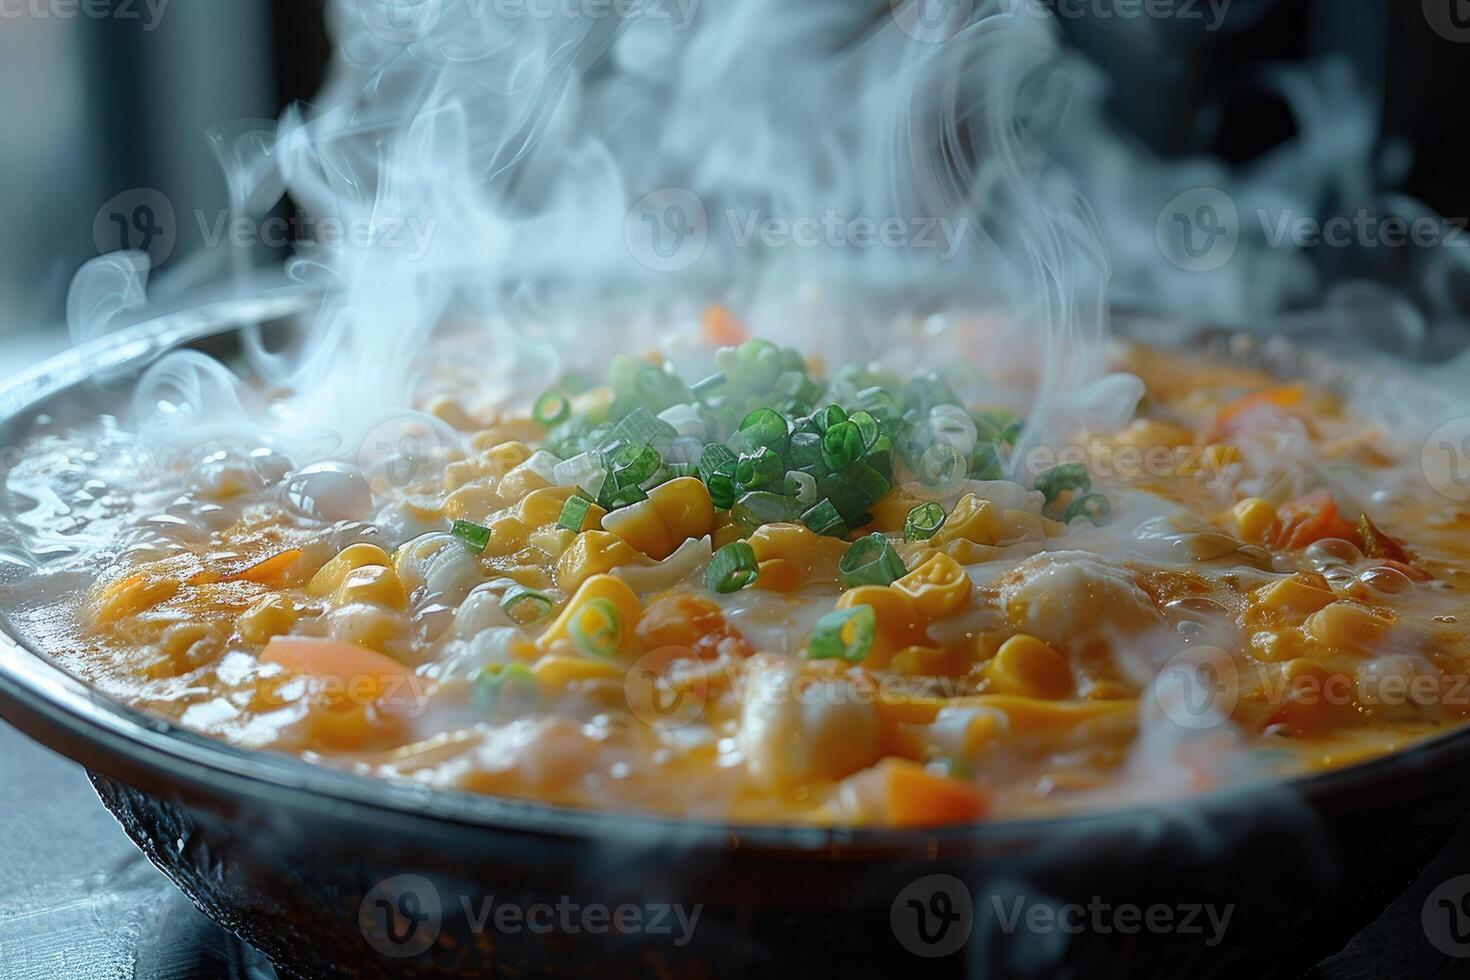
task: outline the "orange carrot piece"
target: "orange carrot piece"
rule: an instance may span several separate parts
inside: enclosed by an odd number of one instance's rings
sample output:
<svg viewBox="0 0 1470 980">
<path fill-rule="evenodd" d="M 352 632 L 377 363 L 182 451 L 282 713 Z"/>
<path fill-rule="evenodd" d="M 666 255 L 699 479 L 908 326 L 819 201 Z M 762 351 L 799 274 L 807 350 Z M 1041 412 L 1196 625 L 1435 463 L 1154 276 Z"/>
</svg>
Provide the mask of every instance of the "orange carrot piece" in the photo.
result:
<svg viewBox="0 0 1470 980">
<path fill-rule="evenodd" d="M 352 644 L 301 637 L 276 636 L 269 641 L 260 658 L 262 663 L 277 664 L 295 673 L 330 681 L 354 701 L 375 701 L 402 683 L 410 675 L 407 668 L 386 655 Z"/>
<path fill-rule="evenodd" d="M 280 578 L 304 553 L 299 549 L 290 549 L 275 554 L 240 571 L 226 576 L 223 581 L 245 580 L 261 584 L 279 584 Z"/>
<path fill-rule="evenodd" d="M 1298 550 L 1324 538 L 1341 538 L 1351 541 L 1357 537 L 1356 529 L 1339 515 L 1335 499 L 1329 491 L 1320 488 L 1278 509 L 1279 526 L 1273 543 L 1278 550 Z"/>
<path fill-rule="evenodd" d="M 718 304 L 712 304 L 705 309 L 703 320 L 703 333 L 705 341 L 713 346 L 720 347 L 739 345 L 750 338 L 750 333 L 741 321 L 727 308 Z"/>
<path fill-rule="evenodd" d="M 990 810 L 990 798 L 983 789 L 970 783 L 933 774 L 918 763 L 890 756 L 874 768 L 881 780 L 888 821 L 897 827 L 920 827 L 969 822 L 984 817 Z"/>
<path fill-rule="evenodd" d="M 1305 389 L 1301 383 L 1293 383 L 1256 392 L 1237 399 L 1221 408 L 1216 417 L 1214 429 L 1209 441 L 1213 442 L 1236 431 L 1245 417 L 1255 410 L 1267 407 L 1279 409 L 1290 409 L 1298 406 L 1305 398 Z"/>
</svg>

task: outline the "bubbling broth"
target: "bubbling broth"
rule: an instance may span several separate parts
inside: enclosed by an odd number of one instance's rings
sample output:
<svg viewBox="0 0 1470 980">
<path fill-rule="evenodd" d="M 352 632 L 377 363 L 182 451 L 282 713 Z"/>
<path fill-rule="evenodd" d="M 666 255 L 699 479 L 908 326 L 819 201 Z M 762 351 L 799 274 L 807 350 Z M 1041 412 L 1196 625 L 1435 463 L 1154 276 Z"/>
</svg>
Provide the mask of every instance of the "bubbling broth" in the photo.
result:
<svg viewBox="0 0 1470 980">
<path fill-rule="evenodd" d="M 214 738 L 387 779 L 564 804 L 724 820 L 826 825 L 922 826 L 1094 809 L 1354 763 L 1462 724 L 1470 697 L 1463 683 L 1470 645 L 1461 595 L 1470 567 L 1470 513 L 1426 482 L 1418 442 L 1374 425 L 1336 394 L 1216 362 L 1134 345 L 1110 355 L 1130 414 L 1085 413 L 1042 430 L 995 401 L 1000 382 L 960 366 L 901 374 L 873 365 L 826 364 L 747 334 L 730 313 L 715 309 L 677 371 L 658 353 L 618 355 L 598 378 L 566 376 L 527 408 L 453 383 L 420 406 L 430 424 L 399 428 L 338 459 L 234 430 L 173 453 L 111 416 L 74 428 L 41 419 L 7 479 L 7 521 L 19 544 L 6 565 L 13 619 L 102 693 Z M 463 380 L 448 356 L 429 373 Z"/>
</svg>

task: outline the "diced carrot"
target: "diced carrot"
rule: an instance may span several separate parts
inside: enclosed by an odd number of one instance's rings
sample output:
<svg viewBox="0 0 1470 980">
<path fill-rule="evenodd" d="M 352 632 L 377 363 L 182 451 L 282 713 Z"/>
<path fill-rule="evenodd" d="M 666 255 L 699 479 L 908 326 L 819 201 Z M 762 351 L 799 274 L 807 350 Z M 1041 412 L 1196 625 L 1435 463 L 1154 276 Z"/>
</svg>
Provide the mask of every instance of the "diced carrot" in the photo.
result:
<svg viewBox="0 0 1470 980">
<path fill-rule="evenodd" d="M 346 696 L 355 701 L 375 701 L 402 683 L 410 674 L 406 667 L 386 655 L 352 644 L 302 637 L 276 636 L 269 641 L 260 658 L 262 663 L 279 665 L 295 673 L 331 681 Z"/>
<path fill-rule="evenodd" d="M 1209 442 L 1215 442 L 1237 431 L 1248 415 L 1257 410 L 1268 407 L 1282 410 L 1294 408 L 1302 402 L 1305 396 L 1305 389 L 1299 382 L 1252 393 L 1229 403 L 1219 410 Z"/>
<path fill-rule="evenodd" d="M 281 577 L 304 553 L 299 549 L 290 549 L 276 554 L 232 574 L 225 576 L 224 581 L 244 580 L 267 585 L 279 584 Z"/>
<path fill-rule="evenodd" d="M 990 809 L 990 799 L 985 791 L 972 783 L 933 774 L 922 765 L 910 760 L 891 757 L 882 761 L 871 771 L 880 781 L 882 799 L 888 823 L 898 827 L 918 827 L 969 822 L 984 817 Z"/>
<path fill-rule="evenodd" d="M 1279 523 L 1273 543 L 1278 550 L 1298 550 L 1324 538 L 1340 538 L 1351 541 L 1357 537 L 1356 529 L 1339 515 L 1335 499 L 1329 491 L 1320 488 L 1278 509 Z"/>
<path fill-rule="evenodd" d="M 1433 581 L 1433 576 L 1427 572 L 1409 563 L 1390 559 L 1380 559 L 1380 564 L 1384 567 L 1391 568 L 1405 575 L 1413 581 L 1422 582 Z"/>
<path fill-rule="evenodd" d="M 720 347 L 739 345 L 750 338 L 749 331 L 729 309 L 719 304 L 712 304 L 705 309 L 703 320 L 703 332 L 705 341 L 713 346 Z"/>
</svg>

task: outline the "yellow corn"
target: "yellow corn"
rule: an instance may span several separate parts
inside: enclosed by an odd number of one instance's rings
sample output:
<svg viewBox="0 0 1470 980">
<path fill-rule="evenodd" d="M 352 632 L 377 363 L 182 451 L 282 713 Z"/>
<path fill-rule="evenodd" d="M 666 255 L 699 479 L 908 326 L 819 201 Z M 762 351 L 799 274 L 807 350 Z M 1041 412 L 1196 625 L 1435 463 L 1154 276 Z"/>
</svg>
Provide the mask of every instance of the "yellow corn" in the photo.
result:
<svg viewBox="0 0 1470 980">
<path fill-rule="evenodd" d="M 649 500 L 663 519 L 675 548 L 689 538 L 701 538 L 709 533 L 714 523 L 714 509 L 707 489 L 701 480 L 691 477 L 681 477 L 663 483 L 649 492 Z"/>
<path fill-rule="evenodd" d="M 742 539 L 743 529 L 738 525 L 732 522 L 727 513 L 722 512 L 717 515 L 712 532 L 712 548 L 717 550 L 725 545 Z"/>
<path fill-rule="evenodd" d="M 1007 640 L 983 669 L 989 692 L 1050 700 L 1061 699 L 1071 693 L 1073 684 L 1070 667 L 1063 656 L 1038 639 L 1027 634 L 1018 634 Z"/>
<path fill-rule="evenodd" d="M 466 520 L 484 524 L 489 515 L 504 507 L 504 502 L 497 490 L 481 485 L 473 484 L 460 487 L 447 495 L 444 501 L 443 508 L 444 515 L 452 520 Z"/>
<path fill-rule="evenodd" d="M 1147 419 L 1138 419 L 1112 440 L 1115 446 L 1147 450 L 1159 447 L 1172 448 L 1193 444 L 1194 440 L 1192 433 L 1180 427 L 1162 421 Z"/>
<path fill-rule="evenodd" d="M 868 529 L 892 533 L 903 531 L 908 512 L 926 500 L 901 487 L 896 487 L 868 509 L 873 519 Z"/>
<path fill-rule="evenodd" d="M 564 528 L 548 525 L 539 528 L 528 535 L 527 541 L 530 546 L 538 549 L 554 559 L 558 557 L 567 550 L 575 539 L 575 533 Z"/>
<path fill-rule="evenodd" d="M 343 606 L 336 609 L 329 616 L 329 629 L 332 637 L 343 642 L 350 643 L 378 652 L 384 652 L 386 648 L 398 635 L 402 627 L 402 622 L 399 616 L 377 605 L 364 603 Z"/>
<path fill-rule="evenodd" d="M 176 580 L 156 577 L 144 572 L 140 572 L 106 586 L 101 593 L 94 612 L 94 620 L 100 624 L 109 623 L 152 607 L 172 597 L 178 590 L 179 584 Z"/>
<path fill-rule="evenodd" d="M 444 421 L 454 428 L 463 431 L 470 431 L 477 428 L 477 424 L 460 402 L 448 396 L 439 396 L 429 403 L 427 410 L 429 414 Z"/>
<path fill-rule="evenodd" d="M 859 586 L 846 591 L 837 599 L 836 608 L 845 609 L 866 604 L 874 609 L 877 621 L 873 646 L 864 662 L 870 667 L 881 668 L 888 666 L 894 654 L 908 647 L 925 645 L 927 638 L 912 599 L 903 592 L 884 586 Z"/>
<path fill-rule="evenodd" d="M 1002 513 L 1002 529 L 1000 541 L 1010 542 L 1039 539 L 1045 536 L 1041 516 L 1024 510 L 1008 509 Z"/>
<path fill-rule="evenodd" d="M 567 592 L 576 592 L 590 577 L 602 574 L 622 565 L 646 563 L 646 558 L 617 535 L 606 531 L 587 531 L 580 534 L 568 549 L 556 560 L 555 575 L 558 586 Z"/>
<path fill-rule="evenodd" d="M 1001 555 L 1001 549 L 996 546 L 979 544 L 966 539 L 961 538 L 949 542 L 943 546 L 942 551 L 963 565 L 978 564 L 995 560 Z"/>
<path fill-rule="evenodd" d="M 528 527 L 534 528 L 556 523 L 567 500 L 576 493 L 576 489 L 571 487 L 545 487 L 531 492 L 521 499 L 515 507 L 516 516 Z"/>
<path fill-rule="evenodd" d="M 964 540 L 981 545 L 995 545 L 1005 532 L 1005 516 L 995 503 L 968 493 L 958 501 L 947 517 L 944 524 L 930 542 L 936 547 L 941 547 L 953 541 Z"/>
<path fill-rule="evenodd" d="M 802 584 L 802 578 L 799 570 L 793 563 L 783 558 L 772 558 L 758 563 L 758 574 L 753 586 L 763 590 L 787 593 L 796 591 Z"/>
<path fill-rule="evenodd" d="M 335 592 L 350 572 L 359 568 L 373 565 L 387 567 L 392 566 L 392 561 L 382 548 L 372 544 L 361 543 L 348 546 L 322 567 L 311 580 L 307 591 L 314 596 L 324 597 Z"/>
<path fill-rule="evenodd" d="M 626 647 L 638 625 L 641 615 L 641 604 L 630 586 L 615 576 L 598 573 L 586 579 L 578 588 L 563 611 L 537 640 L 537 645 L 546 650 L 559 641 L 569 640 L 571 624 L 588 611 L 588 604 L 595 600 L 604 599 L 612 603 L 620 619 L 621 647 Z"/>
<path fill-rule="evenodd" d="M 508 441 L 499 444 L 485 451 L 482 456 L 487 473 L 498 480 L 503 478 L 531 457 L 533 451 L 522 441 Z"/>
<path fill-rule="evenodd" d="M 443 473 L 442 484 L 443 490 L 447 493 L 456 491 L 472 481 L 484 476 L 482 465 L 478 460 L 461 460 L 446 464 Z"/>
<path fill-rule="evenodd" d="M 1358 651 L 1380 639 L 1391 624 L 1389 620 L 1355 603 L 1339 601 L 1327 605 L 1311 615 L 1306 621 L 1304 629 L 1307 634 L 1330 650 L 1345 651 Z"/>
<path fill-rule="evenodd" d="M 518 500 L 533 491 L 550 486 L 549 481 L 534 469 L 523 463 L 513 468 L 500 479 L 496 489 L 501 498 L 505 500 Z"/>
<path fill-rule="evenodd" d="M 1274 582 L 1255 591 L 1250 600 L 1253 608 L 1265 611 L 1271 619 L 1299 621 L 1301 617 L 1317 612 L 1333 602 L 1336 598 L 1321 576 L 1298 574 Z"/>
<path fill-rule="evenodd" d="M 758 562 L 782 559 L 793 565 L 803 581 L 831 581 L 837 577 L 836 567 L 849 545 L 839 539 L 817 535 L 804 525 L 793 523 L 775 523 L 760 526 L 747 539 Z"/>
<path fill-rule="evenodd" d="M 1240 501 L 1234 508 L 1232 512 L 1238 536 L 1248 542 L 1259 543 L 1265 540 L 1277 519 L 1276 511 L 1266 500 L 1252 497 Z"/>
<path fill-rule="evenodd" d="M 349 571 L 332 595 L 338 606 L 359 603 L 369 603 L 396 610 L 403 610 L 407 604 L 407 596 L 401 581 L 392 568 L 376 565 L 366 565 Z"/>
<path fill-rule="evenodd" d="M 895 582 L 893 587 L 911 598 L 919 615 L 927 620 L 937 619 L 952 613 L 961 607 L 970 596 L 973 586 L 967 574 L 956 559 L 944 553 L 935 553 L 916 568 Z"/>
<path fill-rule="evenodd" d="M 1259 662 L 1274 663 L 1287 661 L 1300 656 L 1305 652 L 1307 645 L 1307 638 L 1299 627 L 1284 628 L 1258 631 L 1250 636 L 1248 643 L 1250 655 Z"/>
<path fill-rule="evenodd" d="M 252 645 L 263 646 L 271 637 L 288 633 L 300 615 L 300 610 L 290 598 L 278 593 L 264 597 L 239 616 L 236 621 L 236 628 L 243 640 Z"/>
<path fill-rule="evenodd" d="M 672 553 L 674 546 L 670 532 L 661 515 L 650 500 L 644 500 L 637 503 L 614 511 L 605 516 L 602 522 L 604 529 L 616 535 L 633 548 L 654 559 L 660 560 Z"/>
<path fill-rule="evenodd" d="M 619 680 L 623 673 L 615 663 L 586 657 L 555 654 L 547 654 L 539 659 L 531 668 L 531 673 L 544 692 L 553 693 L 564 689 L 573 682 L 585 680 Z"/>
</svg>

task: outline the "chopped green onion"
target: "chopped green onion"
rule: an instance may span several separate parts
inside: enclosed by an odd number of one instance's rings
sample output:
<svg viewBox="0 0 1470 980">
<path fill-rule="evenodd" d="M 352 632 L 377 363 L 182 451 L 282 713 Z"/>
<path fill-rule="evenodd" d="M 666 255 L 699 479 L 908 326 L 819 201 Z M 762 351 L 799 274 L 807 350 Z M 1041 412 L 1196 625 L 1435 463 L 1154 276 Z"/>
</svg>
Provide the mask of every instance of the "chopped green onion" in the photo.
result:
<svg viewBox="0 0 1470 980">
<path fill-rule="evenodd" d="M 718 389 L 726 383 L 728 377 L 722 372 L 718 372 L 692 385 L 690 389 L 692 394 L 697 398 L 702 400 L 707 395 Z"/>
<path fill-rule="evenodd" d="M 579 606 L 572 617 L 568 627 L 571 638 L 578 650 L 588 655 L 602 657 L 614 656 L 621 645 L 624 630 L 622 618 L 613 602 L 606 598 L 593 598 Z M 588 622 L 589 618 L 593 621 L 589 628 Z"/>
<path fill-rule="evenodd" d="M 610 478 L 616 489 L 643 484 L 654 475 L 662 464 L 662 458 L 656 449 L 648 445 L 628 444 L 614 452 L 610 461 Z"/>
<path fill-rule="evenodd" d="M 560 514 L 557 526 L 577 533 L 581 532 L 593 501 L 579 495 L 573 495 L 566 501 Z"/>
<path fill-rule="evenodd" d="M 634 484 L 614 489 L 610 480 L 597 502 L 606 510 L 613 511 L 642 501 L 648 498 L 648 494 L 639 486 Z"/>
<path fill-rule="evenodd" d="M 704 446 L 699 461 L 699 469 L 702 477 L 708 482 L 711 475 L 719 473 L 733 476 L 738 460 L 737 455 L 727 447 L 718 443 L 712 443 Z"/>
<path fill-rule="evenodd" d="M 804 507 L 809 507 L 817 501 L 817 484 L 815 478 L 809 474 L 798 470 L 793 470 L 785 473 L 784 487 L 785 495 L 795 498 L 798 505 Z"/>
<path fill-rule="evenodd" d="M 788 522 L 794 520 L 798 512 L 796 503 L 793 498 L 767 491 L 754 491 L 741 494 L 730 509 L 732 519 L 739 523 L 754 527 L 772 523 Z"/>
<path fill-rule="evenodd" d="M 952 487 L 966 476 L 969 470 L 969 460 L 953 446 L 947 443 L 935 443 L 925 450 L 919 460 L 915 474 L 919 482 L 930 489 Z"/>
<path fill-rule="evenodd" d="M 476 553 L 482 553 L 489 544 L 491 532 L 487 527 L 465 520 L 455 520 L 452 525 L 451 534 L 463 542 Z"/>
<path fill-rule="evenodd" d="M 810 659 L 842 659 L 852 663 L 858 663 L 865 659 L 872 648 L 876 633 L 877 616 L 874 607 L 867 605 L 856 605 L 849 608 L 835 610 L 823 616 L 816 622 L 807 644 L 807 654 Z"/>
<path fill-rule="evenodd" d="M 742 490 L 755 490 L 771 488 L 777 485 L 783 474 L 783 465 L 779 456 L 769 448 L 762 446 L 754 452 L 743 454 L 739 457 L 735 473 L 735 481 Z"/>
<path fill-rule="evenodd" d="M 790 464 L 793 468 L 798 469 L 824 465 L 822 457 L 822 435 L 813 431 L 799 431 L 792 434 L 789 442 L 788 455 Z"/>
<path fill-rule="evenodd" d="M 559 390 L 551 389 L 542 394 L 532 406 L 532 419 L 538 424 L 550 429 L 570 418 L 571 408 L 569 401 Z"/>
<path fill-rule="evenodd" d="M 814 417 L 819 430 L 824 433 L 833 426 L 846 421 L 848 417 L 846 412 L 840 405 L 830 404 Z"/>
<path fill-rule="evenodd" d="M 833 470 L 840 470 L 861 459 L 866 447 L 862 430 L 854 422 L 844 420 L 829 425 L 821 439 L 821 456 L 824 463 Z"/>
<path fill-rule="evenodd" d="M 824 498 L 801 515 L 801 522 L 818 535 L 842 538 L 848 533 L 849 527 L 830 500 Z"/>
<path fill-rule="evenodd" d="M 845 589 L 865 585 L 887 586 L 902 577 L 907 571 L 902 559 L 882 532 L 874 532 L 854 542 L 840 560 L 838 566 L 839 578 Z"/>
<path fill-rule="evenodd" d="M 1004 469 L 999 450 L 993 442 L 979 442 L 969 461 L 969 469 L 971 477 L 978 480 L 987 481 L 999 480 L 1004 478 Z"/>
<path fill-rule="evenodd" d="M 769 408 L 759 408 L 745 416 L 738 428 L 750 447 L 766 447 L 778 452 L 784 447 L 788 433 L 787 421 L 779 413 Z"/>
<path fill-rule="evenodd" d="M 928 540 L 934 536 L 942 526 L 947 516 L 942 506 L 938 502 L 930 501 L 918 505 L 911 509 L 906 517 L 904 527 L 904 541 L 909 542 Z"/>
<path fill-rule="evenodd" d="M 615 450 L 626 445 L 654 446 L 671 441 L 678 436 L 677 429 L 659 418 L 645 407 L 640 405 L 621 418 L 606 434 L 597 447 L 603 450 Z"/>
<path fill-rule="evenodd" d="M 891 483 L 880 473 L 866 464 L 858 463 L 838 473 L 819 478 L 819 493 L 831 501 L 850 527 L 859 526 L 858 517 L 883 498 L 891 488 Z"/>
<path fill-rule="evenodd" d="M 879 422 L 872 414 L 864 410 L 858 410 L 849 415 L 848 422 L 856 427 L 862 436 L 864 451 L 872 449 L 882 434 Z"/>
<path fill-rule="evenodd" d="M 779 377 L 773 389 L 774 393 L 792 401 L 810 403 L 821 395 L 821 387 L 810 379 L 804 370 L 788 370 Z"/>
<path fill-rule="evenodd" d="M 515 585 L 507 589 L 499 604 L 500 608 L 519 626 L 528 626 L 547 618 L 553 610 L 554 602 L 550 596 L 522 585 Z"/>
<path fill-rule="evenodd" d="M 707 569 L 705 579 L 707 587 L 716 593 L 727 594 L 741 590 L 754 582 L 758 575 L 758 567 L 753 548 L 745 541 L 735 541 L 725 545 L 715 552 Z"/>
<path fill-rule="evenodd" d="M 1053 504 L 1061 494 L 1068 491 L 1086 493 L 1091 487 L 1091 477 L 1083 463 L 1067 463 L 1055 466 L 1041 474 L 1035 481 L 1035 488 L 1043 493 L 1047 504 Z"/>
<path fill-rule="evenodd" d="M 1063 523 L 1069 523 L 1076 518 L 1086 516 L 1094 525 L 1100 525 L 1111 512 L 1111 505 L 1109 500 L 1100 493 L 1089 493 L 1071 502 L 1062 516 Z"/>
<path fill-rule="evenodd" d="M 734 477 L 724 473 L 715 473 L 705 478 L 706 486 L 710 494 L 712 503 L 715 508 L 722 510 L 729 510 L 734 504 L 738 491 Z"/>
</svg>

